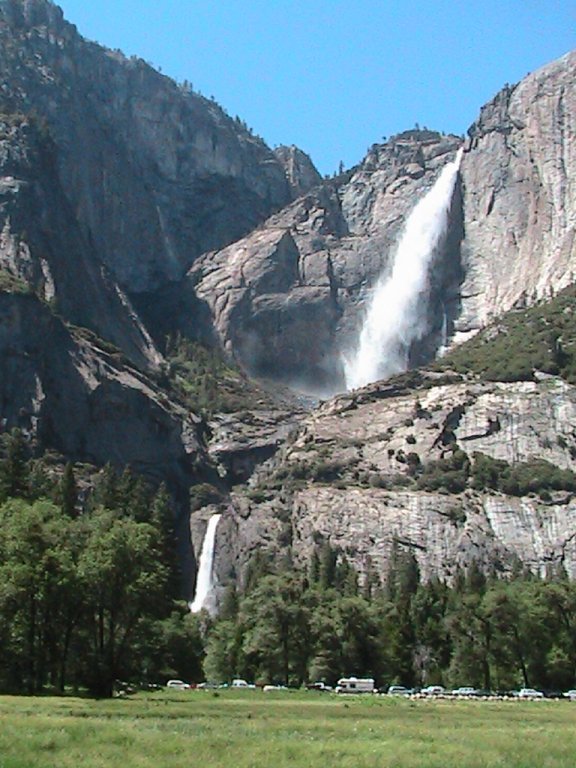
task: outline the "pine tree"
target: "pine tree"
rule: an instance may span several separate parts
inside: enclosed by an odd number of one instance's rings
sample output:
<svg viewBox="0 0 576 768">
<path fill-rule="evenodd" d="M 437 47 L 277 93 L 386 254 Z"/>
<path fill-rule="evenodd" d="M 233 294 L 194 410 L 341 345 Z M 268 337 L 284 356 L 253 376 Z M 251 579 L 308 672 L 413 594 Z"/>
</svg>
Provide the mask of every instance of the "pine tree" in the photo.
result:
<svg viewBox="0 0 576 768">
<path fill-rule="evenodd" d="M 11 497 L 26 497 L 28 485 L 28 470 L 26 452 L 26 445 L 22 431 L 16 427 L 8 434 L 4 436 L 4 459 L 0 464 L 0 499 L 5 499 Z"/>
<path fill-rule="evenodd" d="M 72 463 L 68 462 L 65 467 L 60 483 L 59 492 L 61 509 L 66 516 L 72 518 L 77 516 L 77 511 L 76 507 L 78 500 L 78 491 Z"/>
</svg>

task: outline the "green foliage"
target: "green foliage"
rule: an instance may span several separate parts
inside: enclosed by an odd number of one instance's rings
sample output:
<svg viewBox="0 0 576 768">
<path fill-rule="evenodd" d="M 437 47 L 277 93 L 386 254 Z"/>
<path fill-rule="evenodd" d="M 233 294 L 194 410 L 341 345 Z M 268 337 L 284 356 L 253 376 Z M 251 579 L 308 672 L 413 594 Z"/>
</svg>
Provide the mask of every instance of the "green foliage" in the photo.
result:
<svg viewBox="0 0 576 768">
<path fill-rule="evenodd" d="M 78 491 L 72 463 L 67 461 L 59 486 L 59 494 L 62 512 L 69 517 L 74 517 L 76 514 L 76 507 L 78 500 Z"/>
<path fill-rule="evenodd" d="M 16 277 L 6 270 L 1 268 L 0 269 L 0 292 L 24 294 L 25 295 L 31 293 L 29 286 L 22 280 Z"/>
<path fill-rule="evenodd" d="M 235 412 L 269 404 L 271 399 L 244 375 L 227 361 L 219 350 L 207 347 L 199 343 L 178 335 L 167 340 L 166 356 L 169 362 L 168 377 L 170 384 L 189 405 L 191 409 L 210 415 L 215 412 Z"/>
<path fill-rule="evenodd" d="M 187 672 L 199 675 L 203 649 L 197 626 L 190 626 L 188 610 L 174 603 L 180 584 L 175 566 L 172 501 L 163 486 L 156 492 L 127 468 L 120 475 L 109 465 L 94 477 L 84 468 L 76 469 L 69 463 L 64 466 L 50 457 L 28 459 L 29 450 L 19 429 L 1 436 L 0 448 L 0 690 L 36 692 L 48 689 L 63 690 L 68 685 L 82 686 L 99 695 L 111 695 L 114 679 L 158 679 L 159 675 L 182 676 Z M 82 472 L 83 495 L 80 500 L 75 472 Z M 89 481 L 91 492 L 85 490 Z"/>
<path fill-rule="evenodd" d="M 74 336 L 77 338 L 88 342 L 105 353 L 109 354 L 118 359 L 126 359 L 121 349 L 113 343 L 100 337 L 92 330 L 86 327 L 78 326 L 68 323 L 68 326 Z"/>
<path fill-rule="evenodd" d="M 208 629 L 205 671 L 207 679 L 223 682 L 238 676 L 264 683 L 275 682 L 298 684 L 307 680 L 322 680 L 333 685 L 340 676 L 352 674 L 374 677 L 380 685 L 396 682 L 409 685 L 442 684 L 449 686 L 468 684 L 481 688 L 511 690 L 520 686 L 559 689 L 572 688 L 576 679 L 576 586 L 558 573 L 552 580 L 543 580 L 521 570 L 504 581 L 487 577 L 475 561 L 464 571 L 457 573 L 452 587 L 436 579 L 421 584 L 417 563 L 411 550 L 397 544 L 392 552 L 391 570 L 384 589 L 367 590 L 362 594 L 350 587 L 350 580 L 338 576 L 346 573 L 345 557 L 323 544 L 312 557 L 307 579 L 288 571 L 271 572 L 271 562 L 243 595 L 234 595 L 234 610 L 228 611 Z"/>
<path fill-rule="evenodd" d="M 451 493 L 460 493 L 466 488 L 470 470 L 470 462 L 466 453 L 460 449 L 456 449 L 446 457 L 426 464 L 417 480 L 417 487 L 422 490 L 433 491 L 443 489 Z"/>
<path fill-rule="evenodd" d="M 66 684 L 73 681 L 100 695 L 111 695 L 114 680 L 141 676 L 144 662 L 151 672 L 150 658 L 162 656 L 159 649 L 168 641 L 157 629 L 171 604 L 168 598 L 168 568 L 163 562 L 159 533 L 154 525 L 102 508 L 77 518 L 49 501 L 30 502 L 13 498 L 0 507 L 0 613 L 2 628 L 0 635 L 0 687 L 37 693 L 48 686 L 63 690 Z"/>
<path fill-rule="evenodd" d="M 5 500 L 10 497 L 17 496 L 23 497 L 27 495 L 29 468 L 27 461 L 28 457 L 28 451 L 22 431 L 16 428 L 0 437 L 0 501 Z"/>
<path fill-rule="evenodd" d="M 527 309 L 510 312 L 469 341 L 443 357 L 436 367 L 443 369 L 449 369 L 464 373 L 473 372 L 488 380 L 506 381 L 533 380 L 535 370 L 560 376 L 572 384 L 576 384 L 576 286 L 571 286 L 549 301 Z"/>
<path fill-rule="evenodd" d="M 472 462 L 464 451 L 457 449 L 446 457 L 425 464 L 417 477 L 417 487 L 422 490 L 433 491 L 443 490 L 452 493 L 460 493 L 469 486 L 478 491 L 495 490 L 509 495 L 520 496 L 537 493 L 544 499 L 549 500 L 551 491 L 576 491 L 576 474 L 570 470 L 561 469 L 544 460 L 539 459 L 511 464 L 479 452 L 473 453 Z"/>
<path fill-rule="evenodd" d="M 473 455 L 472 476 L 472 487 L 478 490 L 493 489 L 511 495 L 522 496 L 531 493 L 545 493 L 556 490 L 572 491 L 576 490 L 576 475 L 570 470 L 563 470 L 544 460 L 539 459 L 521 463 L 511 464 L 501 460 L 497 460 L 476 451 Z"/>
</svg>

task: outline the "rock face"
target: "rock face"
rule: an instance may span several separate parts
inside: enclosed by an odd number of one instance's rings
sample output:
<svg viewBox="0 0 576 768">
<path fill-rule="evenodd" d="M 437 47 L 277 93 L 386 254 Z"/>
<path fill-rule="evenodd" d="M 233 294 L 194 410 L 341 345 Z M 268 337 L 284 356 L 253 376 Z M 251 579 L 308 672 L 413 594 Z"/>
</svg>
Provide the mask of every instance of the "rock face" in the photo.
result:
<svg viewBox="0 0 576 768">
<path fill-rule="evenodd" d="M 400 229 L 415 201 L 431 187 L 445 163 L 453 158 L 461 140 L 429 132 L 417 131 L 399 135 L 385 145 L 375 145 L 360 167 L 315 189 L 270 219 L 247 237 L 222 250 L 205 254 L 191 267 L 189 278 L 197 297 L 208 306 L 216 333 L 225 349 L 252 373 L 278 379 L 304 390 L 333 392 L 343 388 L 342 355 L 355 343 L 363 306 L 377 277 L 389 265 Z M 459 253 L 461 226 L 457 192 L 446 251 L 437 262 L 430 290 L 431 302 L 430 334 L 413 353 L 415 360 L 439 346 L 444 314 L 455 317 L 458 311 Z"/>
<path fill-rule="evenodd" d="M 571 493 L 556 491 L 547 496 L 509 496 L 493 490 L 468 487 L 456 493 L 418 490 L 412 478 L 419 467 L 452 455 L 456 447 L 473 457 L 476 452 L 513 464 L 542 458 L 559 467 L 576 470 L 576 389 L 556 377 L 543 377 L 540 381 L 508 383 L 482 382 L 445 374 L 414 374 L 405 381 L 377 385 L 334 399 L 319 407 L 302 424 L 295 438 L 254 478 L 248 493 L 234 496 L 221 523 L 221 551 L 216 559 L 222 582 L 229 576 L 231 561 L 235 575 L 241 579 L 246 562 L 256 548 L 279 553 L 290 543 L 293 559 L 305 568 L 316 545 L 327 541 L 344 553 L 362 575 L 371 568 L 384 578 L 395 543 L 413 549 L 424 579 L 434 575 L 450 580 L 456 568 L 469 566 L 472 561 L 505 573 L 521 560 L 537 573 L 562 563 L 571 577 L 576 577 L 576 501 Z"/>
<path fill-rule="evenodd" d="M 283 166 L 291 189 L 295 198 L 301 196 L 314 187 L 321 183 L 322 178 L 313 164 L 309 156 L 301 150 L 292 144 L 290 147 L 282 146 L 275 149 L 274 154 Z"/>
<path fill-rule="evenodd" d="M 291 410 L 254 410 L 231 414 L 217 414 L 209 421 L 210 437 L 208 445 L 208 452 L 223 479 L 230 486 L 245 482 L 250 478 L 258 466 L 276 454 L 279 447 L 294 431 L 298 423 L 304 416 L 304 411 L 295 408 Z"/>
<path fill-rule="evenodd" d="M 239 122 L 228 117 L 218 105 L 163 76 L 139 58 L 126 59 L 120 52 L 107 50 L 80 37 L 73 26 L 64 21 L 60 9 L 47 0 L 1 0 L 0 5 L 0 72 L 3 85 L 0 102 L 2 111 L 38 114 L 58 147 L 56 169 L 60 183 L 83 234 L 119 284 L 129 292 L 152 291 L 167 280 L 178 279 L 201 252 L 220 247 L 246 234 L 269 214 L 289 202 L 293 195 L 282 164 L 270 149 Z"/>
<path fill-rule="evenodd" d="M 152 381 L 126 362 L 119 353 L 108 351 L 94 335 L 81 329 L 71 331 L 35 297 L 0 292 L 0 402 L 2 406 L 2 430 L 18 427 L 41 444 L 53 447 L 73 461 L 90 462 L 98 466 L 109 462 L 118 467 L 129 465 L 137 472 L 160 481 L 166 481 L 175 492 L 183 497 L 207 460 L 198 432 L 199 420 L 165 395 Z"/>
<path fill-rule="evenodd" d="M 515 87 L 507 87 L 482 109 L 478 120 L 469 131 L 468 151 L 462 165 L 465 236 L 462 251 L 465 279 L 461 289 L 462 311 L 455 328 L 461 335 L 476 330 L 514 305 L 547 296 L 574 281 L 576 270 L 575 226 L 576 222 L 576 90 L 576 52 L 572 52 L 528 76 Z"/>
<path fill-rule="evenodd" d="M 59 180 L 56 162 L 57 149 L 48 136 L 40 131 L 33 121 L 18 115 L 0 115 L 0 270 L 20 281 L 72 323 L 90 328 L 122 349 L 140 367 L 157 368 L 161 358 L 147 332 L 134 311 L 127 297 L 98 258 L 93 247 L 80 228 Z"/>
</svg>

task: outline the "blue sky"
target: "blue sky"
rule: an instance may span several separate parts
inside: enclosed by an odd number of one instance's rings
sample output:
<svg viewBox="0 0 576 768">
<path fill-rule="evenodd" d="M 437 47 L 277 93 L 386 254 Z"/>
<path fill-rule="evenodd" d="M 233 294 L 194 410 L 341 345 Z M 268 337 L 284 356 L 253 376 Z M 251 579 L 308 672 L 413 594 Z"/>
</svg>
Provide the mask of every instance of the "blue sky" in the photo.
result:
<svg viewBox="0 0 576 768">
<path fill-rule="evenodd" d="M 270 145 L 295 144 L 310 154 L 322 174 L 332 173 L 342 161 L 347 168 L 360 160 L 371 144 L 417 124 L 461 135 L 476 118 L 480 109 L 505 83 L 515 83 L 527 74 L 576 47 L 576 0 L 483 0 L 479 2 L 436 0 L 167 0 L 59 0 L 67 19 L 75 24 L 83 36 L 129 55 L 136 54 L 178 81 L 187 80 L 205 96 L 213 96 L 233 116 L 238 115 Z"/>
</svg>

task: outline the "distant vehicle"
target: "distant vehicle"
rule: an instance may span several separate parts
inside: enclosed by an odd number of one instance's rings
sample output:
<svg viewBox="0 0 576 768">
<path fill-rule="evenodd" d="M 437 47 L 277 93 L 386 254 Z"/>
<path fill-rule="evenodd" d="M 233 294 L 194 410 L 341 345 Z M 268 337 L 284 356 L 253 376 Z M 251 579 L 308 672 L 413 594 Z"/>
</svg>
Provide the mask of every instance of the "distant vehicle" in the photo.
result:
<svg viewBox="0 0 576 768">
<path fill-rule="evenodd" d="M 451 691 L 452 695 L 465 697 L 466 696 L 474 696 L 478 695 L 478 690 L 472 687 L 464 686 L 465 687 L 460 687 Z"/>
<path fill-rule="evenodd" d="M 191 688 L 189 684 L 181 680 L 169 680 L 166 685 L 167 688 L 178 690 L 187 690 Z"/>
<path fill-rule="evenodd" d="M 237 689 L 255 689 L 255 684 L 249 684 L 246 680 L 240 679 L 233 679 L 230 687 Z"/>
<path fill-rule="evenodd" d="M 563 697 L 570 699 L 572 701 L 576 701 L 576 689 L 572 689 L 563 693 Z"/>
<path fill-rule="evenodd" d="M 414 692 L 413 690 L 400 685 L 390 685 L 387 691 L 387 695 L 410 695 Z"/>
<path fill-rule="evenodd" d="M 318 681 L 313 683 L 307 684 L 306 688 L 309 690 L 317 690 L 326 692 L 330 692 L 334 689 L 331 686 L 327 685 L 324 682 Z"/>
<path fill-rule="evenodd" d="M 532 688 L 521 688 L 517 693 L 513 694 L 519 698 L 524 698 L 528 699 L 533 698 L 544 698 L 543 692 L 537 690 Z"/>
<path fill-rule="evenodd" d="M 445 689 L 443 686 L 435 685 L 431 685 L 421 689 L 421 693 L 425 695 L 441 695 L 445 693 Z"/>
<path fill-rule="evenodd" d="M 371 693 L 375 693 L 375 686 L 373 678 L 360 679 L 355 677 L 351 677 L 349 678 L 341 678 L 337 683 L 335 691 L 339 694 L 350 694 Z"/>
<path fill-rule="evenodd" d="M 263 686 L 262 691 L 265 692 L 283 691 L 287 691 L 289 690 L 286 686 L 278 685 L 273 685 L 269 684 Z"/>
</svg>

